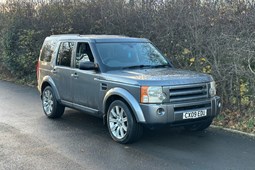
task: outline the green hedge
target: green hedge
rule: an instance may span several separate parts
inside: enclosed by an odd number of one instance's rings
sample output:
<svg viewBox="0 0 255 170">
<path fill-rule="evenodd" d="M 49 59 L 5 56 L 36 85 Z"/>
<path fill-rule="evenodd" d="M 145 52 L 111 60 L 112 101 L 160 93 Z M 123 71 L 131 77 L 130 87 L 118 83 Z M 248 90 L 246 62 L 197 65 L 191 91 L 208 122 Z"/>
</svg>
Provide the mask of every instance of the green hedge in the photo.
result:
<svg viewBox="0 0 255 170">
<path fill-rule="evenodd" d="M 255 36 L 254 32 L 255 18 L 254 2 L 250 1 L 242 1 L 234 0 L 228 3 L 226 2 L 210 0 L 194 0 L 190 1 L 182 0 L 167 0 L 163 1 L 153 0 L 148 1 L 98 0 L 93 1 L 87 0 L 73 1 L 69 0 L 58 2 L 45 3 L 21 2 L 17 0 L 13 0 L 1 5 L 0 12 L 0 62 L 8 68 L 11 73 L 19 79 L 23 79 L 30 82 L 35 80 L 35 66 L 43 40 L 46 36 L 54 34 L 74 33 L 83 34 L 119 34 L 123 35 L 148 38 L 153 42 L 169 57 L 176 67 L 208 73 L 214 76 L 218 86 L 218 94 L 222 97 L 224 108 L 228 108 L 232 110 L 238 110 L 242 113 L 246 113 L 254 110 L 254 95 L 255 89 L 254 80 Z"/>
</svg>

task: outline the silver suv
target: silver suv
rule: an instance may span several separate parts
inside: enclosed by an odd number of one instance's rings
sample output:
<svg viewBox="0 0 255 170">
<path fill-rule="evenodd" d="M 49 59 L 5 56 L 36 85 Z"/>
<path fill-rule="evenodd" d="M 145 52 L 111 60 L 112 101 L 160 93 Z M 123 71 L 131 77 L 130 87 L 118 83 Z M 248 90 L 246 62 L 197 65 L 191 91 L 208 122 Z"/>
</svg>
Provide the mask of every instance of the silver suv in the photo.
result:
<svg viewBox="0 0 255 170">
<path fill-rule="evenodd" d="M 42 104 L 44 112 L 49 118 L 58 118 L 62 116 L 66 107 L 73 108 L 102 118 L 104 123 L 107 124 L 111 137 L 116 141 L 120 143 L 127 143 L 135 141 L 141 136 L 144 127 L 152 128 L 158 125 L 169 124 L 175 126 L 183 126 L 185 129 L 194 131 L 203 130 L 210 126 L 214 117 L 219 114 L 221 105 L 220 99 L 216 94 L 215 83 L 213 79 L 210 75 L 188 71 L 176 69 L 170 63 L 149 40 L 141 38 L 134 38 L 122 36 L 108 35 L 55 35 L 46 38 L 43 44 L 41 51 L 37 69 L 38 85 L 38 89 L 41 94 Z"/>
</svg>

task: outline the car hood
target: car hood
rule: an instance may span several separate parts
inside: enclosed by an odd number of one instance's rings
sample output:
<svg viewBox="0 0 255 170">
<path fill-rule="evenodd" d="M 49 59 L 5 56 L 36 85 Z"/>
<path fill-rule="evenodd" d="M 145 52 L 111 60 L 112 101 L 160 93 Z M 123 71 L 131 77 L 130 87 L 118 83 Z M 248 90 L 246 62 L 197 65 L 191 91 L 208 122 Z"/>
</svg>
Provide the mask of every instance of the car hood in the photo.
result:
<svg viewBox="0 0 255 170">
<path fill-rule="evenodd" d="M 171 68 L 152 68 L 150 69 L 134 69 L 122 70 L 108 71 L 106 74 L 105 72 L 103 77 L 107 80 L 111 81 L 137 85 L 161 85 L 159 86 L 175 85 L 190 84 L 203 83 L 213 81 L 213 79 L 210 75 L 191 71 L 177 69 Z"/>
</svg>

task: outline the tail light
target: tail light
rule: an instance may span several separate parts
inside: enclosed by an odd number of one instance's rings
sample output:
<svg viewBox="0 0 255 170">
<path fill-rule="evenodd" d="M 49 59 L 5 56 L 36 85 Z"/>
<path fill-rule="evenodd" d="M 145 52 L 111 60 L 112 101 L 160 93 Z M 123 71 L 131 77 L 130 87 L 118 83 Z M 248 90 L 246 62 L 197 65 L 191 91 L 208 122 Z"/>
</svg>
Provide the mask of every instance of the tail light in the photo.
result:
<svg viewBox="0 0 255 170">
<path fill-rule="evenodd" d="M 39 61 L 37 61 L 36 67 L 36 71 L 37 79 L 39 79 Z"/>
</svg>

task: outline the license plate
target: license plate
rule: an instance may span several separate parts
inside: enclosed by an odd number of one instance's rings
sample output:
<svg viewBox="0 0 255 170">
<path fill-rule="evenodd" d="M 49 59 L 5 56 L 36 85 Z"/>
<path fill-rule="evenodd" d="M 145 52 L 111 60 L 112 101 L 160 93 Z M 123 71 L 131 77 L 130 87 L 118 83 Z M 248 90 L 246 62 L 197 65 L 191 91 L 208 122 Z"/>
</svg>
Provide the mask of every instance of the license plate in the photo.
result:
<svg viewBox="0 0 255 170">
<path fill-rule="evenodd" d="M 202 117 L 205 117 L 207 114 L 207 110 L 201 110 L 199 111 L 184 112 L 183 115 L 183 119 L 194 119 Z"/>
</svg>

